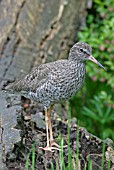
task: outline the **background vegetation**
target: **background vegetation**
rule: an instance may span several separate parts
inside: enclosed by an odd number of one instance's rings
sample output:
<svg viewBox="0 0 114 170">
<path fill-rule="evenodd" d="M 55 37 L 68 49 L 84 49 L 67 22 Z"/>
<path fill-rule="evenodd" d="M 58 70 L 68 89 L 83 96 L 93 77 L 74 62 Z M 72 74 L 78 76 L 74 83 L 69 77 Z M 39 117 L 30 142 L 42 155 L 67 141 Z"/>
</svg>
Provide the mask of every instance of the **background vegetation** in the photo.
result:
<svg viewBox="0 0 114 170">
<path fill-rule="evenodd" d="M 83 88 L 81 90 L 70 102 L 72 110 L 72 115 L 77 117 L 80 126 L 83 126 L 87 128 L 89 132 L 90 132 L 103 139 L 109 137 L 114 140 L 114 0 L 94 0 L 92 9 L 88 11 L 88 13 L 86 23 L 86 27 L 82 28 L 81 29 L 78 35 L 78 37 L 79 41 L 86 42 L 90 44 L 92 46 L 93 50 L 93 56 L 103 65 L 104 65 L 107 70 L 107 72 L 100 68 L 96 65 L 93 63 L 89 61 L 87 61 L 86 66 L 87 71 L 86 78 Z"/>
</svg>

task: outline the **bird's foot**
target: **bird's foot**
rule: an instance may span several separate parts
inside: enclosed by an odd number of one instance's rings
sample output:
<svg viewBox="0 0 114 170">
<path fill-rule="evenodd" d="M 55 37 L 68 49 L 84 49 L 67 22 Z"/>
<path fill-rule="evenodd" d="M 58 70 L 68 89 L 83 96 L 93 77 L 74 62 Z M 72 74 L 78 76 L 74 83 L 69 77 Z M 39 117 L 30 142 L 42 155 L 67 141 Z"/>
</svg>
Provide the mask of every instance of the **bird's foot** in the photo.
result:
<svg viewBox="0 0 114 170">
<path fill-rule="evenodd" d="M 55 140 L 51 140 L 49 146 L 43 147 L 45 148 L 41 147 L 39 148 L 46 151 L 54 152 L 54 150 L 62 151 L 61 150 L 61 149 L 59 145 L 55 142 L 53 141 Z"/>
<path fill-rule="evenodd" d="M 61 148 L 67 148 L 67 145 L 62 146 L 62 147 L 59 145 L 53 140 L 51 142 L 50 140 L 50 144 L 51 146 L 55 146 L 55 147 L 60 149 L 61 151 Z"/>
<path fill-rule="evenodd" d="M 41 147 L 38 147 L 41 149 L 45 151 L 55 152 L 53 151 L 55 150 L 61 151 L 61 149 L 56 147 L 48 146 L 44 147 L 45 148 Z"/>
<path fill-rule="evenodd" d="M 54 140 L 50 142 L 50 145 L 43 148 L 44 147 L 38 147 L 41 149 L 47 151 L 54 152 L 54 150 L 62 151 L 60 150 L 62 150 L 61 147 L 62 146 L 59 146 Z M 66 148 L 68 146 L 66 145 L 62 147 L 62 148 Z"/>
<path fill-rule="evenodd" d="M 54 146 L 58 148 L 62 148 L 53 140 L 50 140 L 50 146 Z"/>
</svg>

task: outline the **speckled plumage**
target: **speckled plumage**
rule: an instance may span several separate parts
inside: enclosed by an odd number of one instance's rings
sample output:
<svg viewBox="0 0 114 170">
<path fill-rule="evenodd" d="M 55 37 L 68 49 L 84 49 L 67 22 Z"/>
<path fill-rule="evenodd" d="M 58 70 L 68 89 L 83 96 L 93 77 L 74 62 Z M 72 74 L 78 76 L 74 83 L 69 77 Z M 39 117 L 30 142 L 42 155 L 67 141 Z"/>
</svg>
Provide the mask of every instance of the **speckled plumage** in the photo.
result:
<svg viewBox="0 0 114 170">
<path fill-rule="evenodd" d="M 43 79 L 41 81 L 36 88 L 37 89 L 33 92 L 31 87 L 31 91 L 29 93 L 29 97 L 39 102 L 43 103 L 44 106 L 49 107 L 50 105 L 60 101 L 67 100 L 75 94 L 76 92 L 81 86 L 84 80 L 85 72 L 85 67 L 83 63 L 79 64 L 78 63 L 76 68 L 76 63 L 75 63 L 72 61 L 60 60 L 62 61 L 57 61 L 52 64 L 53 63 L 48 63 L 47 66 L 51 67 L 48 70 L 48 75 Z M 47 65 L 42 65 L 42 66 L 46 66 Z M 81 69 L 79 69 L 80 68 L 81 66 Z M 79 70 L 78 72 L 78 68 Z"/>
<path fill-rule="evenodd" d="M 91 47 L 85 43 L 80 43 L 79 46 L 77 42 L 77 44 L 73 46 L 70 52 L 68 60 L 60 60 L 53 62 L 43 64 L 35 68 L 27 75 L 22 79 L 13 84 L 9 89 L 11 89 L 13 93 L 17 93 L 26 97 L 42 103 L 43 105 L 44 106 L 48 108 L 50 105 L 60 101 L 67 100 L 71 98 L 78 91 L 82 85 L 85 77 L 85 60 L 82 60 L 78 58 L 79 57 L 75 55 L 75 51 L 77 50 L 78 45 L 80 49 L 80 45 L 87 49 L 90 53 L 91 51 Z"/>
<path fill-rule="evenodd" d="M 51 121 L 50 117 L 50 113 L 53 107 L 54 103 L 58 103 L 58 102 L 70 99 L 80 88 L 82 85 L 84 81 L 86 71 L 85 70 L 85 62 L 86 60 L 90 60 L 97 64 L 101 67 L 105 69 L 95 58 L 91 55 L 92 51 L 91 47 L 88 44 L 79 42 L 74 45 L 71 49 L 67 60 L 59 60 L 54 62 L 46 63 L 48 64 L 43 64 L 38 67 L 34 68 L 31 72 L 22 79 L 16 82 L 12 85 L 8 85 L 10 86 L 5 88 L 12 93 L 17 93 L 26 97 L 34 100 L 38 102 L 42 103 L 45 109 L 46 130 L 47 134 L 47 146 L 44 148 L 41 147 L 41 149 L 51 151 L 54 149 L 60 150 L 60 147 L 54 141 L 52 131 Z M 54 145 L 57 147 L 52 147 Z M 50 136 L 49 134 L 48 132 L 50 132 Z"/>
</svg>

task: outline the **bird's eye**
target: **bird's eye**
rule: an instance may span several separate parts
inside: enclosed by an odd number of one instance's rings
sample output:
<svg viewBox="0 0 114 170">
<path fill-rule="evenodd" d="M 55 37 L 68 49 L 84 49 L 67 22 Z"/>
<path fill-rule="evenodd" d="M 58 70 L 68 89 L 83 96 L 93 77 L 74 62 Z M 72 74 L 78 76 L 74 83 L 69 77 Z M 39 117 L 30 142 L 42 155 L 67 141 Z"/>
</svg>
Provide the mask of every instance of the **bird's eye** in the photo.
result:
<svg viewBox="0 0 114 170">
<path fill-rule="evenodd" d="M 81 52 L 83 52 L 83 49 L 81 48 L 78 50 Z"/>
</svg>

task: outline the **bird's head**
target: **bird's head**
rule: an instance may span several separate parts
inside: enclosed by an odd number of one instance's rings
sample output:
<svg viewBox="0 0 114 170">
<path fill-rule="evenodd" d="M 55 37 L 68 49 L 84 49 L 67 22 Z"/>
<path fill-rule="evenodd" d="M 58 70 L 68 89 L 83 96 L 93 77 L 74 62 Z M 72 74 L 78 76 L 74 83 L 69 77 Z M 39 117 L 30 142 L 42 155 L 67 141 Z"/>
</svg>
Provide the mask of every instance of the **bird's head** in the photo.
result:
<svg viewBox="0 0 114 170">
<path fill-rule="evenodd" d="M 101 67 L 105 70 L 106 70 L 92 55 L 92 50 L 91 45 L 90 47 L 87 43 L 81 42 L 79 42 L 75 44 L 71 49 L 69 55 L 69 59 L 77 61 L 76 60 L 84 61 L 89 60 L 90 60 L 95 63 Z"/>
</svg>

